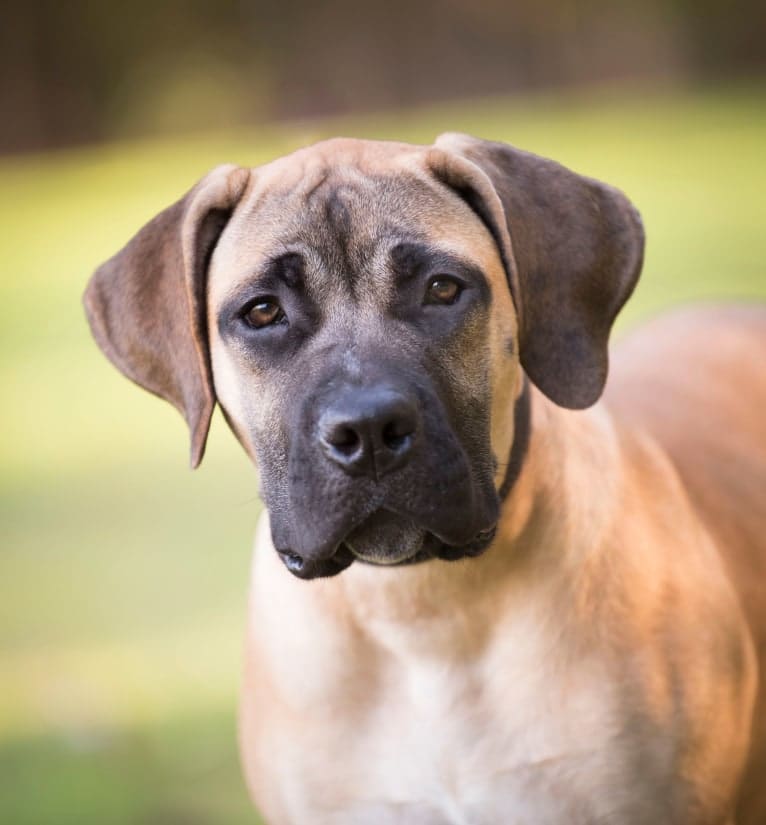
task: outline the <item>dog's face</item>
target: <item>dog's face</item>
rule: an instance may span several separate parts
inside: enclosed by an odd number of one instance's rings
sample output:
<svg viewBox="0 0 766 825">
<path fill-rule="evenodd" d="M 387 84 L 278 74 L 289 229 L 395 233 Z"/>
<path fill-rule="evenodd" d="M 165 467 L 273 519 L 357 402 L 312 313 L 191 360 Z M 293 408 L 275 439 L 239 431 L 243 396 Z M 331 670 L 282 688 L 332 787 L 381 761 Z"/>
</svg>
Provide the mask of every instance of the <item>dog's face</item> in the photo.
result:
<svg viewBox="0 0 766 825">
<path fill-rule="evenodd" d="M 305 152 L 272 165 L 237 210 L 220 239 L 209 268 L 208 321 L 216 396 L 257 461 L 275 545 L 291 570 L 303 576 L 337 571 L 357 558 L 384 564 L 479 552 L 490 540 L 498 515 L 495 473 L 507 457 L 509 412 L 518 371 L 514 311 L 498 250 L 487 228 L 465 202 L 431 176 L 398 166 L 396 148 L 368 159 L 364 144 L 347 143 Z M 493 399 L 501 408 L 492 416 Z"/>
<path fill-rule="evenodd" d="M 514 406 L 522 389 L 524 370 L 545 393 L 564 406 L 586 406 L 599 395 L 606 373 L 606 340 L 611 322 L 633 286 L 640 266 L 642 233 L 634 213 L 620 194 L 548 162 L 498 145 L 449 135 L 434 147 L 342 140 L 325 142 L 255 170 L 221 167 L 151 224 L 95 275 L 86 302 L 96 338 L 115 363 L 135 380 L 179 406 L 191 426 L 195 460 L 200 458 L 213 403 L 217 399 L 237 436 L 258 465 L 275 546 L 290 572 L 304 578 L 333 575 L 356 559 L 386 565 L 478 555 L 491 541 L 499 514 L 499 491 L 514 438 Z"/>
</svg>

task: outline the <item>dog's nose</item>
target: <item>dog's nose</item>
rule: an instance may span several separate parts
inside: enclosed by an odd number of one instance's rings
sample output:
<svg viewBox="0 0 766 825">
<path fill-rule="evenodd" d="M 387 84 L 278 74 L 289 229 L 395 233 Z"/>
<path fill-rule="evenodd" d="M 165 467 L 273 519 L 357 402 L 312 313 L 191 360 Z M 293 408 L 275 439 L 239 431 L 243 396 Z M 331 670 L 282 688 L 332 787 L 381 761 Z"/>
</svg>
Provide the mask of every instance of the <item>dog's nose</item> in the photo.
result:
<svg viewBox="0 0 766 825">
<path fill-rule="evenodd" d="M 397 391 L 387 388 L 374 388 L 347 392 L 332 400 L 319 419 L 318 432 L 319 441 L 327 457 L 350 474 L 368 475 L 377 478 L 403 464 L 412 452 L 420 429 L 420 419 L 416 404 Z"/>
</svg>

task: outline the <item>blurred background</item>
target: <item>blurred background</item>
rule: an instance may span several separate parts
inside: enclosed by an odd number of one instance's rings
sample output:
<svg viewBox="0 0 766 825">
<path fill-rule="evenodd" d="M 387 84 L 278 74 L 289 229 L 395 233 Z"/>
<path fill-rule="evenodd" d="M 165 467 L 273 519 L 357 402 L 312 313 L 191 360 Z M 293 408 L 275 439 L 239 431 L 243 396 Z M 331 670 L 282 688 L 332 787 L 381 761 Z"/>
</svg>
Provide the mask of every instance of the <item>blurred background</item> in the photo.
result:
<svg viewBox="0 0 766 825">
<path fill-rule="evenodd" d="M 120 377 L 90 341 L 79 296 L 91 271 L 213 165 L 227 160 L 251 166 L 332 133 L 428 142 L 442 130 L 460 130 L 519 145 L 624 188 L 644 215 L 648 238 L 645 274 L 617 332 L 662 309 L 692 299 L 766 297 L 766 6 L 761 2 L 718 3 L 711 0 L 637 0 L 617 4 L 587 0 L 429 0 L 373 4 L 349 0 L 134 0 L 125 4 L 93 0 L 3 0 L 0 35 L 0 393 L 0 823 L 256 823 L 246 798 L 237 763 L 235 713 L 252 531 L 259 508 L 256 476 L 218 418 L 202 469 L 188 472 L 186 432 L 178 413 Z"/>
</svg>

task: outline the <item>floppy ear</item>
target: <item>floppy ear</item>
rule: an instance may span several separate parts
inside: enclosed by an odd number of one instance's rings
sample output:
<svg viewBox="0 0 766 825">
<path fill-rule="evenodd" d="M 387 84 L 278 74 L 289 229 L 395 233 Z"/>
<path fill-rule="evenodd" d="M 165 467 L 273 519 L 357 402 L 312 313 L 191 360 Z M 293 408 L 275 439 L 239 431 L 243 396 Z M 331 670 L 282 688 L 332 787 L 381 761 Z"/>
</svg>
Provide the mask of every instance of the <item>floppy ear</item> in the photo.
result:
<svg viewBox="0 0 766 825">
<path fill-rule="evenodd" d="M 559 406 L 578 409 L 592 405 L 600 396 L 608 374 L 608 339 L 613 321 L 635 286 L 643 260 L 644 234 L 639 214 L 620 191 L 574 173 L 556 163 L 504 145 L 453 133 L 440 136 L 426 158 L 433 173 L 465 199 L 486 223 L 500 248 L 519 319 L 520 360 L 531 380 Z"/>
<path fill-rule="evenodd" d="M 139 385 L 172 403 L 184 416 L 191 433 L 191 466 L 196 467 L 202 458 L 215 401 L 208 348 L 205 299 L 207 267 L 219 237 L 246 188 L 250 172 L 246 169 L 228 165 L 217 167 L 201 180 L 187 195 L 155 217 L 118 253 L 95 271 L 84 295 L 85 308 L 92 332 L 99 346 L 117 368 Z"/>
</svg>

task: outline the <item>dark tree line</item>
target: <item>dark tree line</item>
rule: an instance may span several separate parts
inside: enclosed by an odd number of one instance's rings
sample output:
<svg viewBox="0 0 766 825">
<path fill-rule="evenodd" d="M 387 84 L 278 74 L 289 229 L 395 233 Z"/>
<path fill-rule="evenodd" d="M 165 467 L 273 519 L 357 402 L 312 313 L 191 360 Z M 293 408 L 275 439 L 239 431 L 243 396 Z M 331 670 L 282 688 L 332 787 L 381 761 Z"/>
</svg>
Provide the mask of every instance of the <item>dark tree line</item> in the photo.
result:
<svg viewBox="0 0 766 825">
<path fill-rule="evenodd" d="M 474 95 L 635 79 L 724 77 L 729 74 L 760 73 L 766 66 L 766 3 L 760 0 L 726 3 L 715 0 L 627 0 L 621 3 L 587 0 L 385 0 L 374 2 L 359 0 L 88 0 L 4 0 L 0 10 L 0 152 L 40 149 L 166 128 L 202 127 L 218 120 L 223 124 L 391 107 Z"/>
</svg>

